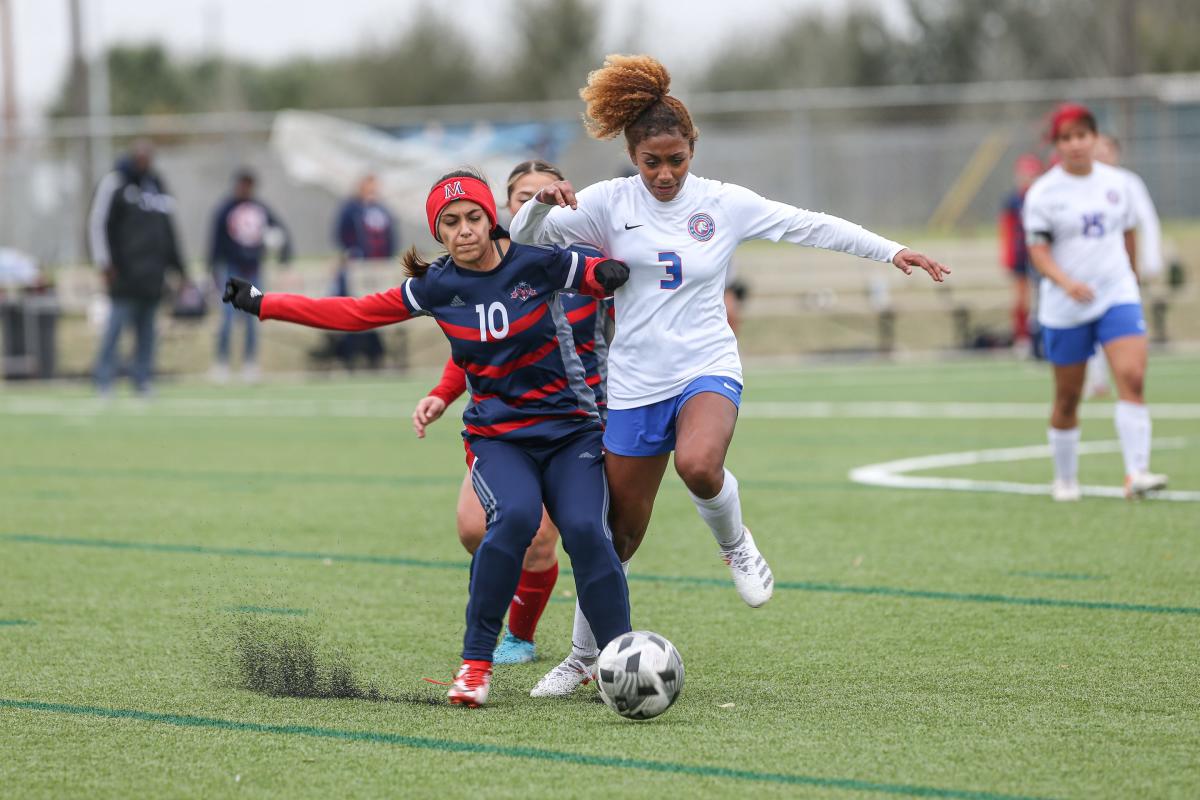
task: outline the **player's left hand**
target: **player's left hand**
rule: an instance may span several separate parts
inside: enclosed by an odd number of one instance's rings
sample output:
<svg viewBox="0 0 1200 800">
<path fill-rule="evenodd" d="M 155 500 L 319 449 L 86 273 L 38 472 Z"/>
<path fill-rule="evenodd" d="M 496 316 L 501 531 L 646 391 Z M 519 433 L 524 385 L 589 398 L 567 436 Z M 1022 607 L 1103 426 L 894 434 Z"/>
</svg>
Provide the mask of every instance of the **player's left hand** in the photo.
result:
<svg viewBox="0 0 1200 800">
<path fill-rule="evenodd" d="M 627 282 L 630 273 L 627 265 L 620 261 L 613 259 L 605 259 L 595 266 L 594 275 L 597 283 L 610 295 Z"/>
<path fill-rule="evenodd" d="M 927 272 L 935 282 L 943 282 L 945 277 L 951 273 L 950 269 L 923 255 L 905 248 L 898 252 L 891 262 L 907 275 L 911 275 L 914 267 L 920 268 Z"/>
</svg>

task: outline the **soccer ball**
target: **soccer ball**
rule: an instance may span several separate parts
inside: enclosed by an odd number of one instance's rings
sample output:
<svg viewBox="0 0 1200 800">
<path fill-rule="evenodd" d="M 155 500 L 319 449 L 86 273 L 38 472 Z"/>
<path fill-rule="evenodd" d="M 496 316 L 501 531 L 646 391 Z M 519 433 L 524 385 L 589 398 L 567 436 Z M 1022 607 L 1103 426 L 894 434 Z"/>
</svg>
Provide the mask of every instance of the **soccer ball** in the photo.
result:
<svg viewBox="0 0 1200 800">
<path fill-rule="evenodd" d="M 608 706 L 624 717 L 637 720 L 649 719 L 664 713 L 676 700 L 684 684 L 684 669 L 680 654 L 668 640 L 656 633 L 645 631 L 634 631 L 622 635 L 611 641 L 600 654 L 597 664 L 597 681 L 601 697 Z"/>
</svg>

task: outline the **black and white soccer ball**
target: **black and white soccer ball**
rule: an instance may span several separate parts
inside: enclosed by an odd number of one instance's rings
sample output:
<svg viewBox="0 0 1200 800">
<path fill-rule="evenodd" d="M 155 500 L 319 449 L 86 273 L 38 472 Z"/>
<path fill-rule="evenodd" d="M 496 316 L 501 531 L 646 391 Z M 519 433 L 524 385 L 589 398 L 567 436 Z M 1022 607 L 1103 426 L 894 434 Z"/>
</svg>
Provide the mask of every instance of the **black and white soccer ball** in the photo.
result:
<svg viewBox="0 0 1200 800">
<path fill-rule="evenodd" d="M 658 634 L 647 631 L 634 631 L 622 635 L 611 641 L 600 654 L 597 664 L 597 681 L 601 697 L 608 706 L 624 717 L 637 720 L 651 719 L 665 712 L 678 698 L 684 682 L 684 669 L 680 654 L 670 641 Z"/>
</svg>

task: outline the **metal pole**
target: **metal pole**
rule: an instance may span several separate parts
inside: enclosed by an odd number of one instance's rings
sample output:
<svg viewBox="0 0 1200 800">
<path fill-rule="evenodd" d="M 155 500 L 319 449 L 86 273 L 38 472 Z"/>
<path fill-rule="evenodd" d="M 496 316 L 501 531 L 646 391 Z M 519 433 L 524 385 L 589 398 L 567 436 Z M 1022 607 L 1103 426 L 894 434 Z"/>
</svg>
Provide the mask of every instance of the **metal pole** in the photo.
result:
<svg viewBox="0 0 1200 800">
<path fill-rule="evenodd" d="M 4 130 L 7 137 L 6 145 L 11 148 L 16 132 L 18 116 L 16 92 L 15 63 L 11 6 L 9 0 L 0 0 L 0 53 L 2 57 L 0 68 L 3 72 L 3 110 Z"/>
</svg>

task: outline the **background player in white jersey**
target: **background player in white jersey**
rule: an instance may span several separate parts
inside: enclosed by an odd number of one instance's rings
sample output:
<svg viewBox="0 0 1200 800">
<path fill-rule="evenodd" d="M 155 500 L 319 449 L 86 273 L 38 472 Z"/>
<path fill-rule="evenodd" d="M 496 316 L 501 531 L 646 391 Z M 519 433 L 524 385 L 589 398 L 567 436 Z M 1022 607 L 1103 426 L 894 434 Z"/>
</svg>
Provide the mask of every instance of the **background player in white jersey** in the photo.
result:
<svg viewBox="0 0 1200 800">
<path fill-rule="evenodd" d="M 1116 168 L 1126 176 L 1137 223 L 1137 251 L 1136 263 L 1139 276 L 1152 279 L 1162 271 L 1163 265 L 1161 224 L 1154 203 L 1142 178 L 1132 171 L 1120 166 L 1120 144 L 1114 137 L 1104 134 L 1098 134 L 1094 154 L 1097 161 Z M 1087 395 L 1092 398 L 1105 395 L 1110 391 L 1107 363 L 1102 350 L 1097 350 L 1089 360 L 1085 385 Z"/>
<path fill-rule="evenodd" d="M 1053 499 L 1063 502 L 1080 499 L 1077 471 L 1079 432 L 1077 410 L 1084 383 L 1086 363 L 1098 343 L 1103 347 L 1113 370 L 1118 396 L 1114 418 L 1124 457 L 1126 497 L 1134 497 L 1166 485 L 1166 476 L 1149 473 L 1151 425 L 1143 394 L 1147 357 L 1147 342 L 1135 267 L 1137 222 L 1127 176 L 1114 168 L 1095 161 L 1096 122 L 1088 108 L 1068 103 L 1057 110 L 1052 123 L 1052 137 L 1060 163 L 1036 181 L 1028 192 L 1023 212 L 1032 263 L 1046 279 L 1041 282 L 1039 310 L 1047 359 L 1054 365 L 1055 399 L 1048 433 L 1054 460 Z"/>
<path fill-rule="evenodd" d="M 629 264 L 631 279 L 615 296 L 616 332 L 609 350 L 609 417 L 604 439 L 611 500 L 610 522 L 619 557 L 627 563 L 644 537 L 671 451 L 675 451 L 675 468 L 717 541 L 741 597 L 753 607 L 770 599 L 774 578 L 743 522 L 736 478 L 724 467 L 742 391 L 742 374 L 736 339 L 727 321 L 723 299 L 727 269 L 735 248 L 747 239 L 767 239 L 836 250 L 894 264 L 906 273 L 921 267 L 939 282 L 948 270 L 925 257 L 841 219 L 765 199 L 749 189 L 689 174 L 698 133 L 684 104 L 668 94 L 670 77 L 663 66 L 648 56 L 609 56 L 603 68 L 591 73 L 581 95 L 586 102 L 589 133 L 602 140 L 623 133 L 637 175 L 597 183 L 576 193 L 566 180 L 549 185 L 521 209 L 511 226 L 514 241 L 588 243 Z M 588 679 L 597 651 L 585 618 L 577 609 L 572 652 L 534 691 L 543 694 L 568 694 Z"/>
</svg>

